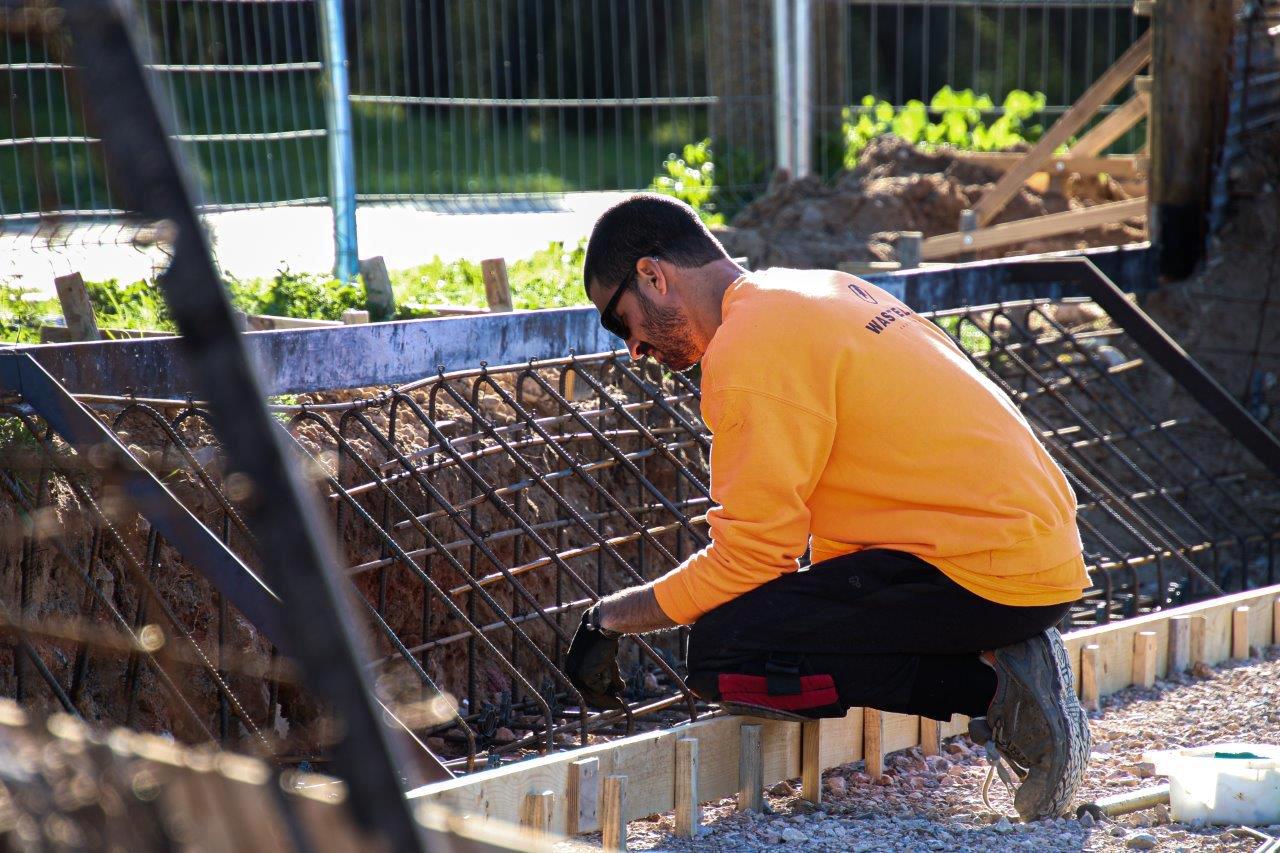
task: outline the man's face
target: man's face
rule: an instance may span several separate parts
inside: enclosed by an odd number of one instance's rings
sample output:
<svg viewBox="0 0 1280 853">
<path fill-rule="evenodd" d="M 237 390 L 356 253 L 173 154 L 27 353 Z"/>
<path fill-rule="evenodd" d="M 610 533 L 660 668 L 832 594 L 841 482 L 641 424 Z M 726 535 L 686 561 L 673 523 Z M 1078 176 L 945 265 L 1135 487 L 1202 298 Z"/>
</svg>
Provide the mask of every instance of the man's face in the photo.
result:
<svg viewBox="0 0 1280 853">
<path fill-rule="evenodd" d="M 618 293 L 612 312 L 626 333 L 625 341 L 633 359 L 650 356 L 669 369 L 678 372 L 690 369 L 701 357 L 703 352 L 686 311 L 676 292 L 665 279 L 658 280 L 664 273 L 655 271 L 652 275 L 638 274 L 620 285 L 622 291 L 619 295 L 617 288 L 606 288 L 594 283 L 592 290 L 592 300 L 598 311 L 605 312 L 613 296 Z"/>
</svg>

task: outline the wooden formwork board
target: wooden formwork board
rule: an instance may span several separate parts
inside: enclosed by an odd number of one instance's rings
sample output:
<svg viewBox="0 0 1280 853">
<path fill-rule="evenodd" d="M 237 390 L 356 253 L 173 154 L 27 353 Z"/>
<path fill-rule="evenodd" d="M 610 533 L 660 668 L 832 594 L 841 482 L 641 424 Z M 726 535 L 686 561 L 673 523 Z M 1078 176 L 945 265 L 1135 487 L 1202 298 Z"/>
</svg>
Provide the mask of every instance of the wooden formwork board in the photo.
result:
<svg viewBox="0 0 1280 853">
<path fill-rule="evenodd" d="M 923 241 L 922 253 L 925 258 L 935 259 L 967 252 L 999 247 L 1147 216 L 1147 198 L 1140 197 L 1121 201 L 1105 203 L 1063 212 L 1029 218 L 978 229 L 934 236 Z"/>
<path fill-rule="evenodd" d="M 527 794 L 552 790 L 554 798 L 550 832 L 563 834 L 570 809 L 575 815 L 579 804 L 568 801 L 570 765 L 587 757 L 599 760 L 599 776 L 627 775 L 627 820 L 673 809 L 675 803 L 676 741 L 694 737 L 699 743 L 698 791 L 701 802 L 714 801 L 738 793 L 741 725 L 761 725 L 762 778 L 765 786 L 801 776 L 801 724 L 740 717 L 717 717 L 666 730 L 642 734 L 573 751 L 546 756 L 415 789 L 408 794 L 412 800 L 436 804 L 478 818 L 516 822 Z M 1204 634 L 1202 661 L 1212 664 L 1232 657 L 1232 628 L 1237 607 L 1249 606 L 1249 645 L 1261 647 L 1278 641 L 1274 635 L 1280 584 L 1067 634 L 1064 639 L 1078 680 L 1082 649 L 1087 645 L 1099 646 L 1098 690 L 1100 697 L 1133 684 L 1135 637 L 1144 632 L 1155 632 L 1155 671 L 1158 677 L 1168 674 L 1169 622 L 1175 615 L 1202 619 Z M 819 764 L 824 769 L 864 758 L 864 711 L 854 707 L 845 718 L 820 721 Z M 920 717 L 882 713 L 881 747 L 885 753 L 920 745 Z M 966 731 L 967 719 L 959 716 L 939 726 L 943 738 Z M 1143 638 L 1142 647 L 1149 648 L 1149 639 Z"/>
</svg>

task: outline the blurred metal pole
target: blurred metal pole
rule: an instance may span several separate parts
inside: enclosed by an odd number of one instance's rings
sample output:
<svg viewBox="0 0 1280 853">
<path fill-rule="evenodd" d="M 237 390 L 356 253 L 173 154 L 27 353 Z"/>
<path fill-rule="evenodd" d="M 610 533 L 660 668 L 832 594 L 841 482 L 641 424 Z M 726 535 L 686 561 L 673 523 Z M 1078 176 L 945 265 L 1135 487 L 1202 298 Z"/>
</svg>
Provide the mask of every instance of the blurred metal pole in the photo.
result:
<svg viewBox="0 0 1280 853">
<path fill-rule="evenodd" d="M 795 121 L 793 151 L 794 166 L 793 173 L 794 177 L 804 177 L 812 172 L 813 95 L 812 88 L 813 74 L 812 25 L 811 0 L 794 0 L 794 55 L 795 59 L 794 86 L 794 117 Z"/>
<path fill-rule="evenodd" d="M 78 77 L 122 206 L 146 221 L 158 222 L 172 248 L 172 262 L 159 280 L 194 381 L 192 390 L 208 401 L 213 426 L 226 451 L 229 469 L 244 475 L 251 491 L 245 505 L 247 518 L 259 541 L 259 553 L 271 587 L 285 591 L 284 626 L 307 683 L 338 717 L 332 749 L 335 770 L 347 783 L 353 814 L 362 827 L 393 851 L 422 849 L 421 832 L 404 797 L 397 755 L 364 665 L 370 658 L 350 602 L 351 586 L 339 568 L 336 543 L 325 524 L 314 491 L 303 482 L 297 461 L 284 445 L 279 425 L 267 410 L 261 386 L 236 327 L 228 297 L 215 268 L 168 125 L 158 110 L 153 84 L 144 71 L 141 44 L 129 28 L 137 16 L 126 11 L 125 0 L 62 0 L 76 63 L 83 71 Z"/>
<path fill-rule="evenodd" d="M 790 0 L 774 0 L 774 46 L 775 78 L 774 85 L 776 168 L 785 169 L 794 176 L 795 170 L 793 139 L 794 114 L 793 110 L 794 90 L 792 73 Z"/>
<path fill-rule="evenodd" d="M 323 57 L 327 84 L 326 103 L 330 200 L 333 212 L 335 251 L 334 276 L 343 282 L 353 280 L 358 272 L 358 256 L 356 214 L 356 189 L 348 62 L 342 0 L 321 0 L 318 5 L 323 47 Z"/>
</svg>

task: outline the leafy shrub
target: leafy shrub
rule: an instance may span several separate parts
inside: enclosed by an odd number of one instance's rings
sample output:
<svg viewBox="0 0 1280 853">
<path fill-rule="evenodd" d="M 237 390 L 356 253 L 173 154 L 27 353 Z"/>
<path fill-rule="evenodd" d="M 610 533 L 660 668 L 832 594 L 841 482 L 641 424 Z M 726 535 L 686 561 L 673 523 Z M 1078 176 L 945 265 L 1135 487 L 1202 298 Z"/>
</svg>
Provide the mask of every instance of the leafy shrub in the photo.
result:
<svg viewBox="0 0 1280 853">
<path fill-rule="evenodd" d="M 1045 94 L 1013 90 L 1005 99 L 1000 115 L 988 124 L 983 118 L 996 110 L 989 95 L 977 95 L 970 89 L 957 91 L 945 86 L 933 96 L 928 106 L 918 100 L 912 100 L 899 109 L 870 95 L 863 98 L 861 110 L 846 106 L 842 112 L 842 130 L 844 141 L 844 166 L 853 169 L 860 155 L 870 141 L 884 134 L 894 134 L 909 143 L 926 149 L 945 144 L 961 150 L 984 151 L 1002 151 L 1023 143 L 1035 143 L 1043 133 L 1043 126 L 1029 122 L 1045 108 Z"/>
<path fill-rule="evenodd" d="M 343 311 L 350 308 L 363 308 L 365 304 L 364 289 L 357 283 L 342 282 L 327 276 L 293 272 L 287 266 L 280 269 L 273 278 L 241 280 L 229 276 L 227 283 L 233 304 L 245 313 L 302 318 L 336 320 L 340 318 Z"/>
<path fill-rule="evenodd" d="M 649 188 L 656 192 L 672 196 L 688 204 L 707 225 L 724 225 L 724 215 L 717 210 L 714 200 L 715 190 L 715 175 L 714 154 L 711 148 L 711 140 L 707 138 L 698 142 L 684 145 L 680 158 L 673 153 L 662 163 L 662 172 L 654 177 Z"/>
</svg>

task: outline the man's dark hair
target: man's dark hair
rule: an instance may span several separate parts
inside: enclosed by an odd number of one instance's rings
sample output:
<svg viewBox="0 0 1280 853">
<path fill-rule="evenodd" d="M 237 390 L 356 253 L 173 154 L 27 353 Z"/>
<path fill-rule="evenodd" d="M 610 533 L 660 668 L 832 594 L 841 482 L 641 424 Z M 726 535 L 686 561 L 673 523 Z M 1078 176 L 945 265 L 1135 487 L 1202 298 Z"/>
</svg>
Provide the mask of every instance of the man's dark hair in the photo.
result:
<svg viewBox="0 0 1280 853">
<path fill-rule="evenodd" d="M 608 209 L 595 224 L 587 248 L 584 265 L 584 286 L 589 297 L 593 280 L 605 287 L 619 285 L 634 271 L 638 259 L 648 256 L 660 258 L 681 268 L 696 268 L 727 257 L 725 250 L 688 205 L 672 197 L 649 193 L 634 195 Z"/>
</svg>

